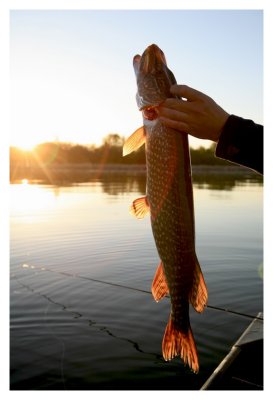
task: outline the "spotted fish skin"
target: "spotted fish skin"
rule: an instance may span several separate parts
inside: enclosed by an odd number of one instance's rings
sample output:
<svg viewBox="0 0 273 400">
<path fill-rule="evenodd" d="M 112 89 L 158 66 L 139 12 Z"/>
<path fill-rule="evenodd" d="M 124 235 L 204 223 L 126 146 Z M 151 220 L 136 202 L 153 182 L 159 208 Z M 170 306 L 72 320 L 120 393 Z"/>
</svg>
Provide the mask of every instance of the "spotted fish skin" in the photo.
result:
<svg viewBox="0 0 273 400">
<path fill-rule="evenodd" d="M 188 140 L 187 136 L 164 127 L 160 122 L 156 122 L 154 126 L 148 130 L 146 142 L 147 166 L 147 196 L 150 207 L 152 229 L 156 245 L 163 267 L 171 298 L 172 308 L 172 318 L 176 326 L 182 326 L 188 327 L 189 321 L 189 310 L 188 301 L 193 283 L 196 256 L 195 255 L 193 218 L 193 201 L 191 181 L 191 174 L 189 164 Z"/>
<path fill-rule="evenodd" d="M 143 218 L 150 210 L 152 230 L 160 260 L 152 286 L 152 293 L 157 302 L 169 292 L 171 300 L 171 312 L 169 321 L 166 328 L 162 344 L 163 357 L 168 360 L 179 354 L 194 372 L 198 372 L 199 366 L 197 351 L 190 324 L 189 313 L 189 302 L 198 312 L 202 312 L 207 302 L 207 290 L 195 251 L 194 208 L 188 135 L 166 127 L 160 121 L 157 117 L 156 107 L 167 98 L 171 96 L 169 89 L 172 84 L 176 83 L 174 76 L 167 66 L 164 54 L 156 45 L 150 45 L 141 56 L 134 56 L 134 63 L 138 87 L 137 100 L 138 108 L 143 111 L 144 129 L 139 129 L 126 140 L 124 147 L 124 154 L 128 154 L 146 142 L 147 185 L 145 197 L 135 200 L 131 207 L 132 214 L 139 218 Z"/>
</svg>

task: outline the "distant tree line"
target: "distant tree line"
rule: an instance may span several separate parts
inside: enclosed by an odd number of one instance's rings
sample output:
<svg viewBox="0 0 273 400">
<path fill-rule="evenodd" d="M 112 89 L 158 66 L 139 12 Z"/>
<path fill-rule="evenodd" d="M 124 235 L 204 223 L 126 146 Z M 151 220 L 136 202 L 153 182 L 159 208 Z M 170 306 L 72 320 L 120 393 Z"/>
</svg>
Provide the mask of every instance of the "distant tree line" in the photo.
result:
<svg viewBox="0 0 273 400">
<path fill-rule="evenodd" d="M 26 151 L 16 147 L 10 147 L 10 162 L 11 168 L 20 167 L 31 167 L 49 165 L 82 164 L 145 164 L 145 146 L 125 157 L 122 156 L 122 149 L 125 139 L 117 134 L 110 134 L 105 137 L 101 146 L 97 147 L 93 145 L 87 146 L 61 142 L 49 142 L 37 145 L 32 151 Z M 209 148 L 200 147 L 197 149 L 190 149 L 192 164 L 198 165 L 225 165 L 226 162 L 214 156 L 215 148 L 214 144 Z"/>
</svg>

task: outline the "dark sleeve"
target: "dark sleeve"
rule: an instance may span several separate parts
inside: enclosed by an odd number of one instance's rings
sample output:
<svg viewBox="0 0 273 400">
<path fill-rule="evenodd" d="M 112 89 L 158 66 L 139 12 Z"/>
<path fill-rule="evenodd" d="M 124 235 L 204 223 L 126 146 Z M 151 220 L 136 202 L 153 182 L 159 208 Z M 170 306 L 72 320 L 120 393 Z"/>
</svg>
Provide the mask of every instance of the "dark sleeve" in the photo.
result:
<svg viewBox="0 0 273 400">
<path fill-rule="evenodd" d="M 256 124 L 251 120 L 245 119 L 234 115 L 230 115 L 224 126 L 217 145 L 215 155 L 220 158 L 248 167 L 262 174 L 263 174 L 263 126 Z"/>
</svg>

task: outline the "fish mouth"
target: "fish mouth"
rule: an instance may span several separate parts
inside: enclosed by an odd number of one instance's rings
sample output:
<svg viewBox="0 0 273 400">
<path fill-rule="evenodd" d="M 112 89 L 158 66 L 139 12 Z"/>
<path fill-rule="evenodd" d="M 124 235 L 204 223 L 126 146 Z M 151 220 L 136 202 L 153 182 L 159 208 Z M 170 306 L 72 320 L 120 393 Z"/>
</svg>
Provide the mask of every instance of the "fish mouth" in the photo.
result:
<svg viewBox="0 0 273 400">
<path fill-rule="evenodd" d="M 140 72 L 144 74 L 152 73 L 156 71 L 161 70 L 163 65 L 167 67 L 167 64 L 165 56 L 163 52 L 157 45 L 153 44 L 149 46 L 145 49 L 141 57 L 139 54 L 138 54 L 134 56 L 133 60 L 133 64 L 136 74 L 140 73 Z"/>
<path fill-rule="evenodd" d="M 138 107 L 140 111 L 144 111 L 143 115 L 145 119 L 153 120 L 157 118 L 158 116 L 157 108 L 166 98 L 171 97 L 170 86 L 174 83 L 175 79 L 171 71 L 168 69 L 165 56 L 162 50 L 157 45 L 153 44 L 146 48 L 142 55 L 142 56 L 138 54 L 133 57 L 133 62 L 137 83 L 138 91 L 136 97 Z"/>
</svg>

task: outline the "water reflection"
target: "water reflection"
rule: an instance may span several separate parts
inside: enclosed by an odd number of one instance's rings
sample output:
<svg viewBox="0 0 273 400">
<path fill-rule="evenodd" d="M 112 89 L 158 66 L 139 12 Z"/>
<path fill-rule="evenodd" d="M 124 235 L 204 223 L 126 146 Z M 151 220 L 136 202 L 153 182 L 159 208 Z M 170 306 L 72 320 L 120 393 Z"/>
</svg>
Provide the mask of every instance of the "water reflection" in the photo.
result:
<svg viewBox="0 0 273 400">
<path fill-rule="evenodd" d="M 14 194 L 10 198 L 10 208 L 12 212 L 16 215 L 20 215 L 21 219 L 21 222 L 32 223 L 37 217 L 41 218 L 43 213 L 54 209 L 56 204 L 56 200 L 54 195 L 54 191 L 49 191 L 41 190 L 41 187 L 36 185 L 32 185 L 25 181 L 24 181 L 19 185 L 17 185 L 12 188 Z"/>
<path fill-rule="evenodd" d="M 90 183 L 101 182 L 103 191 L 107 194 L 115 196 L 121 194 L 134 192 L 145 193 L 146 185 L 146 174 L 145 165 L 129 166 L 109 166 L 103 169 L 92 167 L 59 167 L 54 169 L 45 175 L 43 175 L 41 170 L 37 170 L 33 169 L 29 170 L 22 169 L 18 170 L 16 175 L 11 176 L 11 183 L 21 183 L 27 186 L 29 183 L 44 184 L 50 184 L 56 187 L 69 186 L 84 183 Z M 222 190 L 229 191 L 238 186 L 244 186 L 250 184 L 263 185 L 263 177 L 260 175 L 246 168 L 234 166 L 223 167 L 193 166 L 193 184 L 199 189 Z"/>
<path fill-rule="evenodd" d="M 101 180 L 102 188 L 103 192 L 109 195 L 118 195 L 126 193 L 132 193 L 136 192 L 145 193 L 146 187 L 146 180 L 145 176 L 139 175 L 140 176 L 117 175 L 104 175 Z"/>
<path fill-rule="evenodd" d="M 259 186 L 263 186 L 263 180 L 262 176 L 258 175 L 254 175 L 250 177 L 247 177 L 234 174 L 229 175 L 222 174 L 211 175 L 193 175 L 193 183 L 197 188 L 202 189 L 230 191 L 236 187 L 241 186 L 247 186 L 251 183 L 252 184 L 256 184 Z"/>
</svg>

